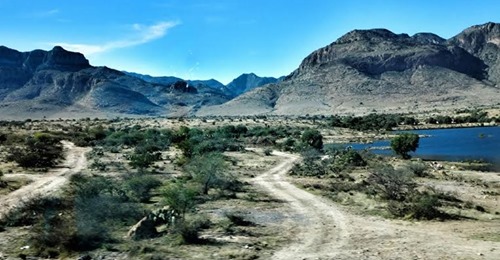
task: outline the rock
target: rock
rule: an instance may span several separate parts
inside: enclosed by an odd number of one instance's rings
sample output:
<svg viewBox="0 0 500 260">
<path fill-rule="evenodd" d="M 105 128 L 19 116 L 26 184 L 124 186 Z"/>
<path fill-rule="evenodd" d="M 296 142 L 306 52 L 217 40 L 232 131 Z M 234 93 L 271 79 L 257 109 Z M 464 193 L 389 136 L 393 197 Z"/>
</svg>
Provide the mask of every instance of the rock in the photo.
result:
<svg viewBox="0 0 500 260">
<path fill-rule="evenodd" d="M 177 213 L 171 209 L 167 206 L 153 211 L 143 218 L 130 229 L 127 234 L 127 237 L 131 239 L 136 240 L 151 238 L 158 236 L 158 231 L 157 233 L 156 227 L 160 225 L 169 225 L 173 223 L 177 217 Z"/>
<path fill-rule="evenodd" d="M 90 255 L 86 254 L 84 255 L 83 255 L 77 258 L 79 260 L 92 260 L 92 257 Z"/>
<path fill-rule="evenodd" d="M 147 217 L 145 217 L 142 219 L 131 228 L 127 234 L 127 237 L 132 238 L 130 239 L 137 240 L 151 238 L 156 237 L 158 234 L 155 223 L 153 220 Z"/>
</svg>

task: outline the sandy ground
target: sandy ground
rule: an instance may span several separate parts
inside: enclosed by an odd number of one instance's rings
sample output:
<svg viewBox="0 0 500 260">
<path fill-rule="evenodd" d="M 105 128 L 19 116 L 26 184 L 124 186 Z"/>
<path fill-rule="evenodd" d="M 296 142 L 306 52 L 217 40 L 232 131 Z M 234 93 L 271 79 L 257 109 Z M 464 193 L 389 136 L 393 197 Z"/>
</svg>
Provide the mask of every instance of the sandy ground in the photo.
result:
<svg viewBox="0 0 500 260">
<path fill-rule="evenodd" d="M 27 185 L 4 196 L 0 197 L 0 220 L 4 218 L 11 210 L 17 207 L 22 206 L 23 202 L 29 201 L 38 197 L 51 195 L 59 190 L 68 180 L 71 175 L 77 173 L 86 168 L 87 163 L 85 153 L 91 149 L 88 148 L 76 147 L 72 142 L 63 141 L 63 145 L 66 151 L 66 158 L 64 163 L 58 168 L 48 173 L 32 179 L 33 181 Z M 16 174 L 10 174 L 9 178 L 15 177 Z M 26 176 L 19 173 L 20 177 Z"/>
<path fill-rule="evenodd" d="M 277 166 L 254 179 L 254 184 L 278 199 L 285 201 L 288 214 L 288 219 L 283 228 L 290 229 L 294 237 L 291 243 L 278 250 L 270 259 L 442 259 L 500 259 L 500 242 L 473 240 L 468 237 L 468 229 L 478 224 L 467 220 L 443 222 L 415 222 L 384 219 L 380 217 L 355 215 L 348 210 L 324 198 L 314 195 L 291 184 L 287 179 L 286 174 L 299 158 L 293 155 L 279 152 L 273 153 L 283 158 L 282 162 Z M 498 230 L 498 223 L 484 223 L 483 231 Z"/>
</svg>

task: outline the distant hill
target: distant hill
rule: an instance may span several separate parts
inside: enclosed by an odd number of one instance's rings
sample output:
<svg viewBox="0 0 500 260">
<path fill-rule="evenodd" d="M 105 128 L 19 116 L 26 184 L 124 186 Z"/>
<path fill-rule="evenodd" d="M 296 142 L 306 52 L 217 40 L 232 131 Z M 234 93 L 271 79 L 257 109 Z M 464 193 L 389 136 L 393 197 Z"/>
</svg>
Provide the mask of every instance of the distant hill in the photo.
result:
<svg viewBox="0 0 500 260">
<path fill-rule="evenodd" d="M 226 87 L 235 97 L 240 95 L 255 88 L 271 83 L 275 83 L 279 81 L 279 79 L 271 77 L 260 77 L 253 73 L 243 74 L 238 77 L 229 83 Z"/>
<path fill-rule="evenodd" d="M 331 44 L 312 53 L 303 60 L 299 67 L 281 82 L 254 89 L 224 104 L 205 108 L 199 111 L 197 115 L 241 115 L 264 114 L 294 115 L 317 114 L 359 114 L 377 112 L 410 112 L 440 110 L 498 104 L 500 99 L 500 50 L 500 42 L 499 23 L 489 23 L 471 27 L 451 39 L 446 40 L 432 33 L 419 33 L 412 36 L 405 34 L 397 34 L 385 29 L 355 30 L 346 34 Z"/>
<path fill-rule="evenodd" d="M 236 97 L 248 91 L 266 84 L 273 83 L 280 81 L 282 78 L 277 79 L 272 77 L 260 77 L 253 73 L 249 73 L 247 74 L 243 74 L 233 80 L 227 85 L 225 85 L 218 81 L 214 79 L 204 80 L 184 80 L 192 85 L 198 86 L 200 85 L 207 86 L 211 88 L 220 90 L 227 95 L 234 97 Z M 175 77 L 169 76 L 162 76 L 156 77 L 130 72 L 123 72 L 129 75 L 137 77 L 145 81 L 153 83 L 164 84 L 171 84 L 175 82 L 183 79 Z"/>
<path fill-rule="evenodd" d="M 151 83 L 115 70 L 104 67 L 93 67 L 82 54 L 67 51 L 60 47 L 54 47 L 51 51 L 36 50 L 29 52 L 21 52 L 0 45 L 0 119 L 21 118 L 61 117 L 104 116 L 142 115 L 184 115 L 191 114 L 202 106 L 220 104 L 227 101 L 231 98 L 218 90 L 203 86 L 187 88 L 187 83 L 181 80 L 168 84 L 161 84 Z"/>
</svg>

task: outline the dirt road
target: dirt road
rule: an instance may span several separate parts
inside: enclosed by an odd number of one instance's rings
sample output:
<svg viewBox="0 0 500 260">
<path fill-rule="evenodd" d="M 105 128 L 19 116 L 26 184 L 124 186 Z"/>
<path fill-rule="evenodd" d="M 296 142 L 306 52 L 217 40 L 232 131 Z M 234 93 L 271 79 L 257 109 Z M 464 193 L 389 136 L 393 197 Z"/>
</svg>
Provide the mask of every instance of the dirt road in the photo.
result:
<svg viewBox="0 0 500 260">
<path fill-rule="evenodd" d="M 89 148 L 76 147 L 73 143 L 69 142 L 63 141 L 63 145 L 66 153 L 66 157 L 64 163 L 58 168 L 46 174 L 41 175 L 33 179 L 33 181 L 27 185 L 4 196 L 0 197 L 0 220 L 14 208 L 21 206 L 23 202 L 31 200 L 38 197 L 50 195 L 59 190 L 68 180 L 71 175 L 79 172 L 86 167 L 87 162 L 85 155 Z"/>
<path fill-rule="evenodd" d="M 260 187 L 274 197 L 286 202 L 284 211 L 288 218 L 282 228 L 294 236 L 290 244 L 275 252 L 271 259 L 422 259 L 500 259 L 500 242 L 473 240 L 462 233 L 472 222 L 466 220 L 443 222 L 415 222 L 385 219 L 380 217 L 356 215 L 326 199 L 312 194 L 295 186 L 288 181 L 286 174 L 299 158 L 290 154 L 274 151 L 274 155 L 282 157 L 282 162 L 272 169 L 254 179 L 254 184 Z M 494 226 L 497 231 L 496 223 L 486 223 Z"/>
</svg>

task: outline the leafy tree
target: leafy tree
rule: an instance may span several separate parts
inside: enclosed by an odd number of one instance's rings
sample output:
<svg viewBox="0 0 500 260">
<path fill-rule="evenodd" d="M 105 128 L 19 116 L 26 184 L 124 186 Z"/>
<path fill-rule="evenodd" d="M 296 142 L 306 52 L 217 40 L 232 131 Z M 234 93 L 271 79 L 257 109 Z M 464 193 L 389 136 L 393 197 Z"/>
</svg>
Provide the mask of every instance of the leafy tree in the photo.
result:
<svg viewBox="0 0 500 260">
<path fill-rule="evenodd" d="M 194 157 L 190 162 L 187 167 L 193 178 L 197 182 L 202 186 L 201 190 L 202 194 L 207 195 L 210 188 L 223 187 L 230 182 L 230 178 L 225 172 L 227 167 L 225 162 L 221 153 L 214 152 Z"/>
<path fill-rule="evenodd" d="M 303 132 L 301 139 L 302 141 L 303 142 L 314 148 L 318 150 L 321 150 L 323 147 L 323 137 L 319 131 L 314 129 L 309 129 Z"/>
<path fill-rule="evenodd" d="M 412 157 L 408 154 L 411 151 L 415 152 L 419 145 L 419 138 L 418 134 L 410 133 L 404 133 L 398 135 L 391 140 L 391 147 L 396 154 L 401 155 L 404 159 L 408 159 Z"/>
<path fill-rule="evenodd" d="M 195 198 L 197 194 L 195 189 L 185 184 L 177 182 L 178 183 L 172 183 L 165 187 L 162 192 L 163 196 L 164 202 L 168 205 L 182 217 L 187 213 L 193 209 L 196 203 Z"/>
</svg>

